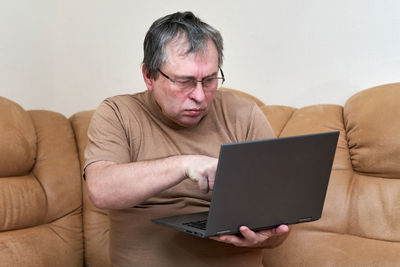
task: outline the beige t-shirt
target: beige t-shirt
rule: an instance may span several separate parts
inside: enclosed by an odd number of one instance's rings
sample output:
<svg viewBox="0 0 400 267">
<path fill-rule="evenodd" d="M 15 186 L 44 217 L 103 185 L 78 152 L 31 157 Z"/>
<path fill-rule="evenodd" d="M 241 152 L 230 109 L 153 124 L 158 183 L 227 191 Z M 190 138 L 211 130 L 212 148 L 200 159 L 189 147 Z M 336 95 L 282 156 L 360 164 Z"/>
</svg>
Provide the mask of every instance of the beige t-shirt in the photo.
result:
<svg viewBox="0 0 400 267">
<path fill-rule="evenodd" d="M 161 158 L 175 155 L 196 154 L 218 157 L 220 144 L 270 138 L 274 136 L 272 129 L 264 115 L 255 103 L 227 92 L 216 91 L 212 105 L 208 114 L 195 126 L 188 128 L 181 127 L 165 117 L 149 91 L 137 94 L 116 96 L 106 99 L 99 107 L 93 117 L 88 130 L 89 142 L 85 152 L 85 167 L 93 162 L 104 160 L 124 163 Z M 150 219 L 207 210 L 211 199 L 211 193 L 205 194 L 201 192 L 195 182 L 187 179 L 179 184 L 132 208 L 110 211 L 110 257 L 114 266 L 260 266 L 262 258 L 261 250 L 255 249 L 239 248 L 212 240 L 193 236 L 152 223 Z"/>
</svg>

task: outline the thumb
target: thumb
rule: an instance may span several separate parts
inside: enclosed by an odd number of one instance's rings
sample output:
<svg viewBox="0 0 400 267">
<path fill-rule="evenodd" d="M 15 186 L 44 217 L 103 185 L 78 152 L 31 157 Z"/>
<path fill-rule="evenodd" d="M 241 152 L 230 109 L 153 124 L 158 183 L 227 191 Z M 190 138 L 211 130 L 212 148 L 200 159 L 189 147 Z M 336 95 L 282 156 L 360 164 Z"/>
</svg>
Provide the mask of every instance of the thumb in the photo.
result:
<svg viewBox="0 0 400 267">
<path fill-rule="evenodd" d="M 204 176 L 200 178 L 197 182 L 201 191 L 204 193 L 208 193 L 209 189 L 209 185 L 207 176 Z"/>
<path fill-rule="evenodd" d="M 188 176 L 191 180 L 193 180 L 197 183 L 199 187 L 202 192 L 207 193 L 209 190 L 208 178 L 206 174 L 204 175 L 199 174 L 201 173 L 195 172 L 190 172 L 189 171 Z"/>
</svg>

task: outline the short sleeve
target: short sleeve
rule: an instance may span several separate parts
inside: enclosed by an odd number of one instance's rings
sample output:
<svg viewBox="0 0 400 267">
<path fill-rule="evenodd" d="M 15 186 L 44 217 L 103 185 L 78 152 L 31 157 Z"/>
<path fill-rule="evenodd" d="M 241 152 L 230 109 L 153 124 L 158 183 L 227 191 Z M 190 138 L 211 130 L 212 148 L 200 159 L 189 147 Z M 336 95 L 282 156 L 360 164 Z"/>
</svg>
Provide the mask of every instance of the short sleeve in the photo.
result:
<svg viewBox="0 0 400 267">
<path fill-rule="evenodd" d="M 118 163 L 126 163 L 130 161 L 129 141 L 125 129 L 122 116 L 116 103 L 109 99 L 105 99 L 100 105 L 92 117 L 88 130 L 88 143 L 85 152 L 85 160 L 84 169 L 90 164 L 97 161 L 110 161 Z"/>
</svg>

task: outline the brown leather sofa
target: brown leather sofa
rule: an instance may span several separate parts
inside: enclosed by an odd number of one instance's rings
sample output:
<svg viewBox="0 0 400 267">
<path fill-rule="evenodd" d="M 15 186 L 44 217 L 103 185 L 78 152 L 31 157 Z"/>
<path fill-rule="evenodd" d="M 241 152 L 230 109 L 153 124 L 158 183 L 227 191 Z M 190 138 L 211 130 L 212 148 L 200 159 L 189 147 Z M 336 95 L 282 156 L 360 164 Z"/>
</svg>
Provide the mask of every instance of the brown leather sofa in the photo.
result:
<svg viewBox="0 0 400 267">
<path fill-rule="evenodd" d="M 341 132 L 322 218 L 315 222 L 293 225 L 286 241 L 277 248 L 265 250 L 263 262 L 264 266 L 400 266 L 400 82 L 368 89 L 352 96 L 343 107 L 336 105 L 315 105 L 298 109 L 285 106 L 266 106 L 256 98 L 239 91 L 234 92 L 257 101 L 270 121 L 277 136 L 287 136 L 336 130 Z M 49 111 L 26 111 L 10 100 L 0 97 L 0 266 L 110 266 L 108 255 L 108 220 L 107 211 L 96 209 L 89 201 L 81 174 L 83 151 L 87 141 L 86 131 L 93 111 L 80 112 L 67 119 L 61 114 Z"/>
</svg>

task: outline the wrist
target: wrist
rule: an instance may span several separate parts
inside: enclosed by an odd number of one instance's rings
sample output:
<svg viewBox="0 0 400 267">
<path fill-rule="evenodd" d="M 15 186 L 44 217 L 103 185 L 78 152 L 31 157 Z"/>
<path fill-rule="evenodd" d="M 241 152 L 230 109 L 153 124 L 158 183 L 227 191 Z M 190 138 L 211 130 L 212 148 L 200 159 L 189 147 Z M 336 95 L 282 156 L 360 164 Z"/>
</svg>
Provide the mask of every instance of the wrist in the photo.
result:
<svg viewBox="0 0 400 267">
<path fill-rule="evenodd" d="M 177 156 L 173 156 L 174 163 L 173 165 L 175 170 L 178 170 L 180 179 L 180 181 L 182 181 L 189 177 L 188 173 L 189 165 L 189 160 L 191 156 L 189 155 L 179 155 Z"/>
</svg>

